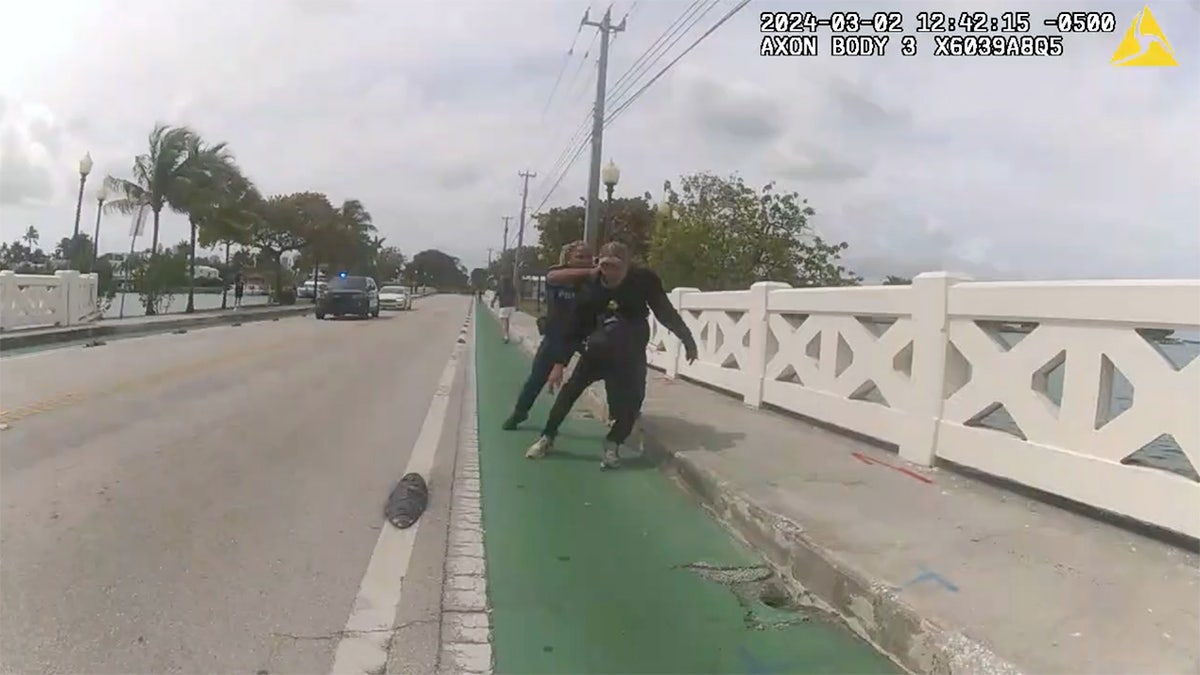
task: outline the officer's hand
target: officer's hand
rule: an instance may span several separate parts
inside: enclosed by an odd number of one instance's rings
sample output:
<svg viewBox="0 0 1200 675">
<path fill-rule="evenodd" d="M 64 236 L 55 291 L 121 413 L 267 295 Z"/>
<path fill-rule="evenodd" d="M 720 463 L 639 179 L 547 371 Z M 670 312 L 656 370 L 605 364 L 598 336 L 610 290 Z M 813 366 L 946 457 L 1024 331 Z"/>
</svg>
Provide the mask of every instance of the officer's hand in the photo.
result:
<svg viewBox="0 0 1200 675">
<path fill-rule="evenodd" d="M 698 353 L 696 344 L 690 344 L 685 347 L 686 353 L 686 360 L 689 365 L 693 364 L 698 358 Z"/>
<path fill-rule="evenodd" d="M 548 389 L 551 394 L 555 393 L 557 389 L 561 386 L 564 374 L 564 366 L 561 364 L 555 364 L 552 368 L 547 380 Z"/>
</svg>

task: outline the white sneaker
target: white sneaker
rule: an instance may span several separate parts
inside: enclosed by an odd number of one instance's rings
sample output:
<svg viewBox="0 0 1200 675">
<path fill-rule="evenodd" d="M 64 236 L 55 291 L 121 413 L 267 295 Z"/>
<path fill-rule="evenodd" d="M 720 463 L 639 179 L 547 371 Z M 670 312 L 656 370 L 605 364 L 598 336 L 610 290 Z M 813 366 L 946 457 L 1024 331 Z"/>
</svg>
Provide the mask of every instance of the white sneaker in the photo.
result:
<svg viewBox="0 0 1200 675">
<path fill-rule="evenodd" d="M 601 466 L 602 469 L 617 469 L 620 465 L 620 461 L 619 452 L 620 446 L 614 442 L 606 440 L 604 444 Z"/>
<path fill-rule="evenodd" d="M 553 441 L 547 437 L 541 436 L 535 443 L 531 445 L 524 456 L 529 459 L 538 459 L 543 457 L 553 449 Z"/>
</svg>

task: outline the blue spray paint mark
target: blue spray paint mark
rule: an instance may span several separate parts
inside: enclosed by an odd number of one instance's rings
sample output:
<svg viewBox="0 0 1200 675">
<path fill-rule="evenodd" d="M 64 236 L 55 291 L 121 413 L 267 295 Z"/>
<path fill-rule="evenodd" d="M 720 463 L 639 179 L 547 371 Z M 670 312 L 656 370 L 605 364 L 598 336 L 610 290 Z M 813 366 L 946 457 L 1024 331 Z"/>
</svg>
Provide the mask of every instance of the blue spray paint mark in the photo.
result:
<svg viewBox="0 0 1200 675">
<path fill-rule="evenodd" d="M 935 572 L 928 570 L 923 567 L 918 567 L 921 571 L 916 577 L 894 590 L 898 591 L 925 582 L 932 582 L 951 592 L 959 592 L 959 587 L 945 578 Z"/>
</svg>

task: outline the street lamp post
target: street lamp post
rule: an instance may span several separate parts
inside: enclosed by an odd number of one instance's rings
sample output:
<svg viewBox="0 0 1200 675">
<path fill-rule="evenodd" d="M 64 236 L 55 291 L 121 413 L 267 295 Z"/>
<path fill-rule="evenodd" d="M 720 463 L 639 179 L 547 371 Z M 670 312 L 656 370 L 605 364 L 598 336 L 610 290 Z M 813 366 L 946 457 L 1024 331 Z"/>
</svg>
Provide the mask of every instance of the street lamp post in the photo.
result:
<svg viewBox="0 0 1200 675">
<path fill-rule="evenodd" d="M 606 199 L 605 216 L 601 221 L 601 225 L 598 229 L 596 247 L 596 251 L 604 242 L 605 231 L 611 223 L 612 213 L 612 202 L 613 192 L 620 179 L 620 168 L 610 159 L 609 163 L 604 166 L 601 172 L 602 181 L 606 189 Z"/>
<path fill-rule="evenodd" d="M 103 206 L 108 196 L 106 187 L 102 184 L 98 190 L 96 195 L 97 201 L 97 206 L 96 219 L 92 244 L 93 244 L 93 251 L 91 268 L 94 270 L 99 254 L 99 236 L 101 219 Z"/>
<path fill-rule="evenodd" d="M 80 227 L 82 203 L 84 189 L 87 177 L 93 167 L 93 162 L 88 152 L 79 162 L 79 170 L 80 178 L 73 234 L 70 249 L 67 253 L 72 263 L 77 251 L 77 245 Z"/>
</svg>

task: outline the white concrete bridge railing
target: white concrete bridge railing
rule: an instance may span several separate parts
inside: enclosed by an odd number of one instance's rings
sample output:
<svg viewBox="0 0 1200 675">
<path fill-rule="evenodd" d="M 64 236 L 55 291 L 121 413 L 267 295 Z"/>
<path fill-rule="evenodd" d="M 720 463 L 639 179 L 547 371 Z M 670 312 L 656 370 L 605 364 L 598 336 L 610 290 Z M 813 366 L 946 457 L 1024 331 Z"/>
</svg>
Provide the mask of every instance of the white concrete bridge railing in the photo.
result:
<svg viewBox="0 0 1200 675">
<path fill-rule="evenodd" d="M 942 273 L 918 275 L 911 286 L 795 289 L 773 282 L 758 283 L 748 290 L 715 292 L 675 289 L 670 297 L 696 335 L 701 359 L 687 366 L 675 337 L 654 322 L 649 361 L 672 377 L 678 375 L 741 395 L 749 406 L 770 405 L 898 446 L 902 458 L 927 466 L 938 458 L 1190 536 L 1200 536 L 1200 394 L 1200 345 L 1162 337 L 1171 331 L 1200 331 L 1200 280 L 980 283 Z"/>
<path fill-rule="evenodd" d="M 60 271 L 52 275 L 17 274 L 11 271 L 0 271 L 0 330 L 6 331 L 15 329 L 77 325 L 94 321 L 97 315 L 98 299 L 98 276 L 94 274 L 81 274 L 76 271 Z"/>
</svg>

